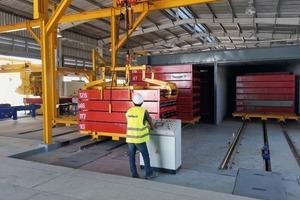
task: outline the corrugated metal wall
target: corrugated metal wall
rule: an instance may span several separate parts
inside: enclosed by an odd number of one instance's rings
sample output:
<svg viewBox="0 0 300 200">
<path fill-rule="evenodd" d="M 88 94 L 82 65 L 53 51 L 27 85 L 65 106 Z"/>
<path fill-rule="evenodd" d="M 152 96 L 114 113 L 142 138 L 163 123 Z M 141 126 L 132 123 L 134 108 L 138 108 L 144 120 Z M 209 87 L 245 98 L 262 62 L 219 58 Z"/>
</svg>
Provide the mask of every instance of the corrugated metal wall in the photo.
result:
<svg viewBox="0 0 300 200">
<path fill-rule="evenodd" d="M 19 36 L 12 34 L 0 34 L 0 54 L 10 56 L 16 56 L 28 58 L 33 58 L 40 59 L 40 47 L 33 39 Z"/>
<path fill-rule="evenodd" d="M 38 44 L 36 42 L 26 30 L 21 30 L 23 31 L 18 31 L 5 34 L 0 34 L 0 54 L 12 56 L 17 56 L 31 58 L 40 58 L 40 48 Z M 4 25 L 9 24 L 23 22 L 27 20 L 9 13 L 1 12 L 0 13 L 0 25 Z M 39 30 L 35 29 L 34 31 L 38 34 L 39 34 Z"/>
<path fill-rule="evenodd" d="M 62 31 L 63 38 L 60 39 L 62 43 L 62 57 L 64 66 L 73 67 L 91 67 L 92 63 L 92 49 L 97 47 L 98 43 L 97 39 L 91 38 L 84 36 L 68 31 Z M 11 56 L 16 56 L 28 58 L 35 58 L 40 59 L 40 47 L 38 43 L 34 40 L 30 33 L 25 30 L 2 34 L 0 34 L 0 54 Z M 27 19 L 22 18 L 10 13 L 2 12 L 0 10 L 0 25 L 4 25 L 17 23 L 27 21 Z M 109 65 L 111 59 L 111 54 L 109 47 L 103 50 L 103 57 Z M 117 58 L 117 65 L 124 65 L 125 61 L 125 54 L 120 54 Z M 39 36 L 39 29 L 34 29 L 35 33 Z"/>
</svg>

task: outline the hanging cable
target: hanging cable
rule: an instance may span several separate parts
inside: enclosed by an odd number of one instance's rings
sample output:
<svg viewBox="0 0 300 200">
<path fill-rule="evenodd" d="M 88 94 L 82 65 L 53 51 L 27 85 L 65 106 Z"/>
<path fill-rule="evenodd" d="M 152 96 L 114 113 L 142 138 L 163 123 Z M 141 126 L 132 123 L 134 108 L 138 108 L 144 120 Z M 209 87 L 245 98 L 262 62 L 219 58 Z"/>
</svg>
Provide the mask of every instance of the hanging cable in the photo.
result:
<svg viewBox="0 0 300 200">
<path fill-rule="evenodd" d="M 126 51 L 127 49 L 126 56 L 126 64 L 129 65 L 130 65 L 130 60 L 131 60 L 130 56 L 129 45 L 129 30 L 132 29 L 133 25 L 133 10 L 129 4 L 128 5 L 128 1 L 126 1 L 126 29 L 127 27 L 126 34 L 127 39 L 126 44 Z"/>
</svg>

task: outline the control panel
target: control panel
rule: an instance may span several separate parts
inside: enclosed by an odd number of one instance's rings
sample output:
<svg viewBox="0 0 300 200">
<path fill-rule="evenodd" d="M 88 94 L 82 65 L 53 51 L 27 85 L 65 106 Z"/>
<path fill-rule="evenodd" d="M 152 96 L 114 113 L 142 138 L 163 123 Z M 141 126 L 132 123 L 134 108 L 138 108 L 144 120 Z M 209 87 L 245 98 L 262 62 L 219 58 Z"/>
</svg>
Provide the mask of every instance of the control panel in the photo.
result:
<svg viewBox="0 0 300 200">
<path fill-rule="evenodd" d="M 181 120 L 177 119 L 154 119 L 153 122 L 156 128 L 150 131 L 150 140 L 147 141 L 147 145 L 151 162 L 151 168 L 157 170 L 172 173 L 176 173 L 180 170 L 181 166 Z M 142 157 L 140 154 L 140 165 L 144 167 L 144 162 Z"/>
<path fill-rule="evenodd" d="M 155 130 L 151 130 L 150 133 L 151 134 L 155 134 L 170 135 L 174 135 L 176 131 L 180 126 L 181 128 L 181 120 L 171 119 L 154 119 L 153 121 L 155 128 Z"/>
</svg>

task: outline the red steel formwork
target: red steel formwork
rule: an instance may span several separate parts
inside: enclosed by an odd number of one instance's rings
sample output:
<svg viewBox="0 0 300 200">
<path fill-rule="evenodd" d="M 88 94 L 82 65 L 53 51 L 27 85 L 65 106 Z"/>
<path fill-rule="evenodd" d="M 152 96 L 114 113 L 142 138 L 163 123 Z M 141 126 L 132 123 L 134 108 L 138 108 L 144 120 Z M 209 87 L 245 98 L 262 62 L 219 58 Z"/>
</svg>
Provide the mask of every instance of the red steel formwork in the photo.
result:
<svg viewBox="0 0 300 200">
<path fill-rule="evenodd" d="M 185 112 L 187 110 L 194 110 L 200 108 L 200 102 L 194 102 L 190 104 L 178 104 L 177 106 L 177 110 L 180 112 Z"/>
<path fill-rule="evenodd" d="M 248 106 L 244 107 L 238 106 L 236 107 L 236 111 L 241 112 L 254 112 L 271 113 L 295 113 L 294 107 L 287 108 L 281 107 L 262 107 L 256 106 L 254 107 Z"/>
<path fill-rule="evenodd" d="M 295 93 L 295 89 L 293 88 L 237 88 L 237 94 L 276 94 L 274 95 L 279 94 L 294 95 Z"/>
<path fill-rule="evenodd" d="M 252 75 L 238 76 L 236 77 L 236 81 L 241 81 L 252 82 L 250 81 L 256 82 L 261 81 L 266 82 L 270 81 L 272 82 L 277 81 L 281 82 L 290 81 L 295 81 L 295 76 L 290 74 L 285 74 L 277 75 L 279 74 L 273 75 L 268 75 L 264 74 L 266 75 Z"/>
<path fill-rule="evenodd" d="M 296 105 L 296 114 L 299 115 L 300 115 L 300 79 L 299 81 L 300 77 L 300 76 L 297 76 L 296 83 L 296 103 L 295 101 Z"/>
<path fill-rule="evenodd" d="M 257 112 L 280 113 L 295 113 L 295 76 L 289 73 L 285 72 L 278 72 L 274 73 L 260 73 L 242 76 L 236 76 L 236 111 L 241 112 Z"/>
<path fill-rule="evenodd" d="M 179 112 L 178 117 L 180 119 L 184 121 L 190 121 L 194 119 L 199 117 L 200 108 L 196 108 L 198 109 L 194 109 L 190 112 Z"/>
<path fill-rule="evenodd" d="M 126 89 L 106 89 L 102 90 L 90 89 L 85 90 L 79 90 L 78 97 L 79 95 L 78 110 L 78 127 L 81 132 L 90 133 L 96 133 L 100 135 L 108 135 L 113 137 L 116 134 L 126 135 L 126 118 L 125 114 L 129 108 L 134 107 L 131 98 L 136 93 L 140 93 L 144 99 L 143 107 L 147 109 L 151 117 L 155 119 L 164 118 L 174 118 L 176 115 L 176 100 L 165 98 L 163 91 L 156 89 L 134 90 L 133 91 Z"/>
<path fill-rule="evenodd" d="M 200 113 L 200 75 L 199 71 L 193 70 L 193 65 L 177 65 L 173 66 L 155 66 L 150 70 L 146 72 L 146 78 L 154 77 L 156 79 L 170 82 L 175 83 L 179 90 L 179 93 L 177 99 L 178 104 L 177 108 L 178 114 L 178 119 L 181 119 L 187 122 L 192 122 L 196 117 L 199 121 L 200 116 L 199 111 Z M 147 86 L 151 85 L 142 81 L 142 72 L 138 71 L 132 71 L 132 84 L 135 86 Z"/>
<path fill-rule="evenodd" d="M 269 100 L 294 100 L 294 96 L 293 94 L 289 95 L 290 94 L 237 94 L 236 97 L 237 100 Z"/>
</svg>

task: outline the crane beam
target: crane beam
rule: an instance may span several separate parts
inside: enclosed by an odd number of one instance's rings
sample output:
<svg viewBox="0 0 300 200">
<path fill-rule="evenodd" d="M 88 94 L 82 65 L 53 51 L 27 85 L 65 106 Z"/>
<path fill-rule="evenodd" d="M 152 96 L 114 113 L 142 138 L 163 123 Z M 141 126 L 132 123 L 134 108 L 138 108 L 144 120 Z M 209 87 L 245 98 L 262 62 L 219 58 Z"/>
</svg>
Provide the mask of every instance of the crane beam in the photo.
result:
<svg viewBox="0 0 300 200">
<path fill-rule="evenodd" d="M 132 6 L 134 13 L 142 13 L 145 8 L 145 3 L 149 8 L 149 12 L 153 11 L 167 9 L 176 7 L 187 6 L 198 4 L 210 3 L 219 1 L 221 0 L 190 0 L 186 1 L 178 0 L 154 0 L 150 2 L 146 1 L 142 2 Z M 92 20 L 103 18 L 107 18 L 111 17 L 112 9 L 115 9 L 115 14 L 120 16 L 121 12 L 121 7 L 112 7 L 108 8 L 92 10 L 71 14 L 67 14 L 61 17 L 58 21 L 59 24 L 63 23 L 83 21 Z M 39 19 L 34 19 L 36 20 L 31 20 L 26 22 L 22 22 L 8 25 L 0 26 L 0 33 L 16 31 L 21 30 L 25 30 L 28 26 L 32 28 L 39 28 L 41 23 Z"/>
</svg>

